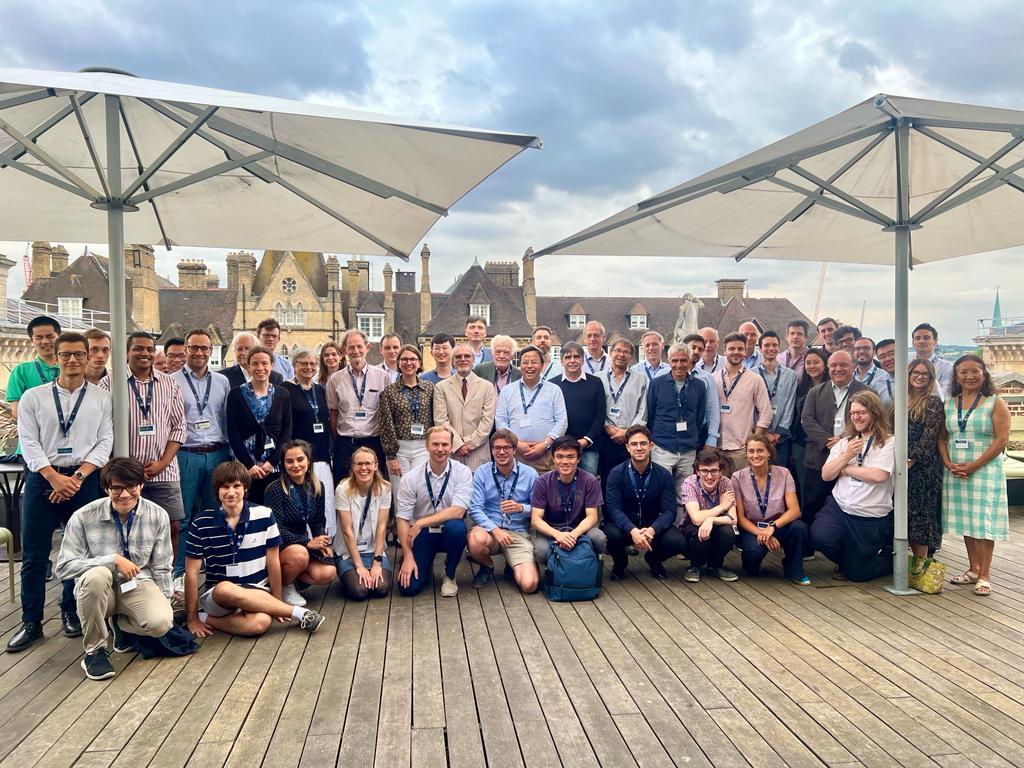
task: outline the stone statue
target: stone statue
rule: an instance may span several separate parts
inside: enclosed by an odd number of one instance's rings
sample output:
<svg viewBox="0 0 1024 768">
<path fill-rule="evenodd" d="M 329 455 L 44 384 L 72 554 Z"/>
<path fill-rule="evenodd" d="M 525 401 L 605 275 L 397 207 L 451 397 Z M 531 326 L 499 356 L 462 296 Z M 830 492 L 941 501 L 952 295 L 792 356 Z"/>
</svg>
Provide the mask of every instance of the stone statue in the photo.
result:
<svg viewBox="0 0 1024 768">
<path fill-rule="evenodd" d="M 682 303 L 679 308 L 679 315 L 675 326 L 673 342 L 681 344 L 687 335 L 697 333 L 699 326 L 699 310 L 704 307 L 703 302 L 691 293 L 687 292 L 682 298 Z"/>
</svg>

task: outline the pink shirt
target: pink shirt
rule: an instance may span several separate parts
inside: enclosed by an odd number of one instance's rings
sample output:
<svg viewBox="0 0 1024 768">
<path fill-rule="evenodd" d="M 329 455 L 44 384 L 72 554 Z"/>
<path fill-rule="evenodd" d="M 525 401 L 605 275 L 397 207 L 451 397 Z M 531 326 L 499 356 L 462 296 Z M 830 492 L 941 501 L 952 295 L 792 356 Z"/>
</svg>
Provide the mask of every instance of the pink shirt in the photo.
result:
<svg viewBox="0 0 1024 768">
<path fill-rule="evenodd" d="M 752 433 L 755 426 L 767 429 L 771 424 L 773 413 L 770 396 L 763 379 L 755 371 L 741 370 L 738 380 L 724 369 L 719 369 L 712 377 L 716 386 L 722 410 L 721 417 L 719 446 L 724 450 L 735 450 L 745 447 L 746 438 Z M 726 383 L 729 387 L 729 393 L 726 397 Z"/>
</svg>

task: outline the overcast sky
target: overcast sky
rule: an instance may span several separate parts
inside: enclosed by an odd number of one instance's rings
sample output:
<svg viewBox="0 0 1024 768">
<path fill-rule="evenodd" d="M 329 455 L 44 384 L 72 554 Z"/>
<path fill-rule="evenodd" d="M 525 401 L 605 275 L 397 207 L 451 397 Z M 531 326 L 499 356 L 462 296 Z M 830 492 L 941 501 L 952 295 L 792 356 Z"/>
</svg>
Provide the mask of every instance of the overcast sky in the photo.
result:
<svg viewBox="0 0 1024 768">
<path fill-rule="evenodd" d="M 879 93 L 1024 108 L 1024 16 L 1015 2 L 820 2 L 709 0 L 639 4 L 632 2 L 444 2 L 374 3 L 178 1 L 170 3 L 35 0 L 32 4 L 0 0 L 0 66 L 71 70 L 90 65 L 112 65 L 149 77 L 330 103 L 417 118 L 529 133 L 544 138 L 544 150 L 527 150 L 462 201 L 428 234 L 435 291 L 477 260 L 520 258 L 527 246 L 541 248 L 625 207 Z M 542 294 L 709 295 L 718 277 L 747 277 L 751 296 L 788 296 L 808 315 L 813 313 L 819 265 L 733 263 L 728 260 L 603 259 L 549 256 L 537 261 L 538 290 Z M 980 318 L 990 318 L 996 285 L 1000 284 L 1004 316 L 1024 315 L 1024 289 L 1017 250 L 917 267 L 911 280 L 911 322 L 929 319 L 948 343 L 968 343 Z M 864 328 L 876 337 L 892 333 L 891 269 L 830 265 L 820 312 L 856 323 L 867 300 Z M 158 271 L 173 278 L 179 257 L 204 257 L 224 276 L 223 251 L 179 248 L 159 256 Z M 20 261 L 25 243 L 0 243 L 0 250 Z M 377 287 L 383 259 L 373 259 Z M 83 246 L 67 244 L 73 259 Z M 11 284 L 20 289 L 20 268 Z"/>
</svg>

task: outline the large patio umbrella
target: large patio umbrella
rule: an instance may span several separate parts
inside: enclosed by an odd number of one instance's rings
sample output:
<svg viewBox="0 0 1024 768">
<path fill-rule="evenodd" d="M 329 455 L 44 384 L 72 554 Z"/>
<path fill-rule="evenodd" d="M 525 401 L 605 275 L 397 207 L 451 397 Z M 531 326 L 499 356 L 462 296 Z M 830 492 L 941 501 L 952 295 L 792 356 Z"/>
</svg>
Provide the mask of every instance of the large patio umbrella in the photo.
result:
<svg viewBox="0 0 1024 768">
<path fill-rule="evenodd" d="M 904 377 L 908 362 L 908 274 L 914 265 L 1024 244 L 1024 177 L 1016 175 L 1024 166 L 1024 112 L 962 104 L 880 95 L 688 182 L 643 201 L 534 254 L 719 257 L 860 263 L 895 266 L 896 370 Z M 902 385 L 895 389 L 896 476 L 894 564 L 894 592 L 906 591 L 907 499 L 907 391 Z"/>
<path fill-rule="evenodd" d="M 95 69 L 75 73 L 0 68 L 0 232 L 4 239 L 109 242 L 112 352 L 116 451 L 127 449 L 127 390 L 123 339 L 126 332 L 124 242 L 238 248 L 325 251 L 407 257 L 409 251 L 456 201 L 524 148 L 541 146 L 537 137 L 410 121 L 340 108 L 138 78 L 117 70 Z"/>
</svg>

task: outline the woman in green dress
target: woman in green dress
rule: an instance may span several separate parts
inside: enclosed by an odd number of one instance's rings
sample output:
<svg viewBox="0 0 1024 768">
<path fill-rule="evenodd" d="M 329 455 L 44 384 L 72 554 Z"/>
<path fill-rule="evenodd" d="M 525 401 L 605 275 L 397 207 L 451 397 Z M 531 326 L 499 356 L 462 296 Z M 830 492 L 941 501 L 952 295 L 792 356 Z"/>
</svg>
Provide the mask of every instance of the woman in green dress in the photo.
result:
<svg viewBox="0 0 1024 768">
<path fill-rule="evenodd" d="M 1007 405 L 997 394 L 983 360 L 975 355 L 964 355 L 955 362 L 950 394 L 945 407 L 945 425 L 939 437 L 939 451 L 946 470 L 943 482 L 942 508 L 944 533 L 964 536 L 969 562 L 969 570 L 950 579 L 952 584 L 975 584 L 974 593 L 983 596 L 991 594 L 990 571 L 995 542 L 1008 540 L 1008 503 L 1001 455 L 1008 442 L 1011 418 Z"/>
</svg>

